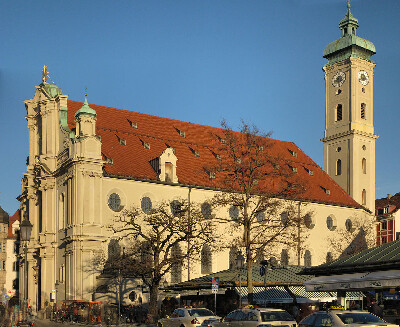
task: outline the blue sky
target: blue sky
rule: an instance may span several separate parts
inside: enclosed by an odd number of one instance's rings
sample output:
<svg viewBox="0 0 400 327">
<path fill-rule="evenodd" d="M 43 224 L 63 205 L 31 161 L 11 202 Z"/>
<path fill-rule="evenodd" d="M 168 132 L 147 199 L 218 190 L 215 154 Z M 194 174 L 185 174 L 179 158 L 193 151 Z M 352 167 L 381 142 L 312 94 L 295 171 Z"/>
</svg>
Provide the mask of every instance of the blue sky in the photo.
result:
<svg viewBox="0 0 400 327">
<path fill-rule="evenodd" d="M 324 131 L 324 76 L 321 68 L 327 62 L 322 57 L 322 51 L 328 43 L 340 37 L 338 26 L 346 11 L 347 0 L 147 0 L 115 1 L 92 0 L 46 1 L 15 0 L 0 2 L 0 37 L 2 44 L 0 55 L 0 154 L 0 206 L 12 215 L 18 207 L 17 197 L 21 190 L 20 181 L 26 169 L 25 163 L 28 152 L 28 134 L 23 101 L 33 97 L 36 85 L 40 84 L 42 67 L 46 63 L 51 78 L 71 100 L 83 101 L 86 86 L 89 103 L 99 104 L 218 127 L 223 117 L 234 127 L 238 127 L 242 118 L 267 132 L 272 130 L 274 138 L 296 142 L 318 165 L 323 166 L 323 147 L 320 141 Z M 376 143 L 376 196 L 381 197 L 400 192 L 400 170 L 397 166 L 400 156 L 396 144 L 400 118 L 399 91 L 400 59 L 400 0 L 352 0 L 352 12 L 359 21 L 358 35 L 372 41 L 378 52 L 373 58 L 376 63 L 374 83 L 374 111 L 375 133 L 380 136 Z"/>
</svg>

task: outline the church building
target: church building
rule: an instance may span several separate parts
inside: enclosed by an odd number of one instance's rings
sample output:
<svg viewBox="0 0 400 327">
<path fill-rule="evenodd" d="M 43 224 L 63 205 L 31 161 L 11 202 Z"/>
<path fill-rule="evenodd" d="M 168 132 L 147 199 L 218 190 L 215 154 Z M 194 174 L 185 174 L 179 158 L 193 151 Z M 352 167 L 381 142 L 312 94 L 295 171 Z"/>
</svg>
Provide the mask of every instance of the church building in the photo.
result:
<svg viewBox="0 0 400 327">
<path fill-rule="evenodd" d="M 34 226 L 28 248 L 28 261 L 20 264 L 20 280 L 24 280 L 24 265 L 28 265 L 28 289 L 20 288 L 23 296 L 28 295 L 34 310 L 41 310 L 54 293 L 56 302 L 67 300 L 92 300 L 99 285 L 98 273 L 88 268 L 94 258 L 107 253 L 109 244 L 115 237 L 110 227 L 120 211 L 133 205 L 145 211 L 161 201 L 172 201 L 190 196 L 191 201 L 202 204 L 220 190 L 217 178 L 204 169 L 205 164 L 214 164 L 220 159 L 213 143 L 213 136 L 217 136 L 224 147 L 223 131 L 218 128 L 88 103 L 86 97 L 84 103 L 70 100 L 57 85 L 48 83 L 45 70 L 41 85 L 37 86 L 33 98 L 25 101 L 27 123 L 29 131 L 29 154 L 20 197 L 21 217 L 27 217 Z M 324 66 L 326 85 L 326 115 L 324 145 L 326 173 L 293 142 L 273 140 L 272 153 L 283 160 L 291 169 L 306 190 L 297 197 L 283 200 L 295 202 L 300 212 L 304 207 L 309 214 L 303 221 L 308 234 L 299 257 L 293 248 L 282 246 L 279 250 L 280 259 L 288 264 L 319 265 L 338 256 L 329 249 L 328 239 L 333 237 L 338 229 L 346 229 L 349 234 L 353 232 L 352 221 L 358 219 L 373 219 L 375 183 L 375 138 L 373 124 L 373 63 L 369 57 L 376 52 L 373 44 L 355 35 L 358 22 L 352 15 L 349 7 L 346 16 L 341 22 L 342 37 L 327 46 L 323 54 L 329 63 Z M 211 253 L 211 273 L 229 269 L 229 248 L 225 250 Z M 187 272 L 182 271 L 181 276 L 170 276 L 168 283 L 188 280 Z M 201 262 L 191 269 L 190 278 L 202 276 Z M 125 304 L 136 304 L 128 295 L 124 294 Z M 230 207 L 221 214 L 229 218 Z"/>
</svg>

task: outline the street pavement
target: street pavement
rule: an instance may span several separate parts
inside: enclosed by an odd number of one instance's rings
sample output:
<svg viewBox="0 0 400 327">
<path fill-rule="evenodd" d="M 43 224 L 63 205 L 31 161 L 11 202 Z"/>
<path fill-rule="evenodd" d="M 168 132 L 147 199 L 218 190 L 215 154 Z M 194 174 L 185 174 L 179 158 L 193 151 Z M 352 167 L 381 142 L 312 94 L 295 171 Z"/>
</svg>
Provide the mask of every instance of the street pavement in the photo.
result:
<svg viewBox="0 0 400 327">
<path fill-rule="evenodd" d="M 93 324 L 75 323 L 63 322 L 65 323 L 51 321 L 47 319 L 37 319 L 36 322 L 36 326 L 41 327 L 48 327 L 55 326 L 59 327 L 64 326 L 62 327 L 67 327 L 92 326 L 107 326 L 105 323 L 99 324 Z M 138 327 L 155 327 L 155 325 L 153 324 L 139 324 L 133 323 L 131 324 L 125 323 L 117 325 L 113 324 L 108 326 L 131 327 L 135 326 Z"/>
</svg>

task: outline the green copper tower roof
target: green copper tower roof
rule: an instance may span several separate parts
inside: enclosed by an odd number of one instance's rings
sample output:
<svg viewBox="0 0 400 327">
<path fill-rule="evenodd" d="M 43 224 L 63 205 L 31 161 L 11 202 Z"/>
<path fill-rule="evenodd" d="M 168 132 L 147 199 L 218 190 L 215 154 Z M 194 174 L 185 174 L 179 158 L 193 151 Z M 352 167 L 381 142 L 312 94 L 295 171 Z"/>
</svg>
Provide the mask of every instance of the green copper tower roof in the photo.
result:
<svg viewBox="0 0 400 327">
<path fill-rule="evenodd" d="M 53 98 L 57 96 L 58 95 L 62 95 L 62 91 L 56 84 L 42 83 L 43 87 L 47 94 Z"/>
<path fill-rule="evenodd" d="M 327 66 L 351 57 L 357 57 L 369 61 L 371 61 L 370 57 L 377 52 L 373 43 L 356 35 L 356 31 L 358 27 L 358 21 L 352 14 L 350 10 L 350 3 L 347 4 L 347 12 L 344 18 L 340 21 L 339 26 L 342 32 L 342 38 L 330 43 L 325 49 L 323 53 L 323 57 L 329 60 Z"/>
<path fill-rule="evenodd" d="M 95 110 L 89 107 L 89 105 L 87 101 L 87 96 L 85 93 L 85 101 L 81 108 L 75 113 L 75 117 L 78 117 L 82 115 L 85 116 L 90 116 L 94 118 L 96 118 L 97 114 Z"/>
</svg>

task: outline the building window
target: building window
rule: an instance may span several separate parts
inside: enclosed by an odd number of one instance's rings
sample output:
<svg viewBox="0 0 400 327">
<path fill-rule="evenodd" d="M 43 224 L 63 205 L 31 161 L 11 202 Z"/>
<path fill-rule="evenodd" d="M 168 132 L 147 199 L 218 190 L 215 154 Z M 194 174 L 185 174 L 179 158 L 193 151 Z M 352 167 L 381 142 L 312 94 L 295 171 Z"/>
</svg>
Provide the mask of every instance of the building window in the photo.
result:
<svg viewBox="0 0 400 327">
<path fill-rule="evenodd" d="M 338 159 L 336 165 L 336 175 L 341 175 L 342 167 L 341 159 Z"/>
<path fill-rule="evenodd" d="M 17 262 L 13 262 L 13 271 L 17 271 Z"/>
<path fill-rule="evenodd" d="M 362 205 L 366 205 L 366 191 L 367 190 L 363 189 L 362 194 Z"/>
<path fill-rule="evenodd" d="M 150 198 L 148 197 L 143 197 L 141 200 L 141 208 L 144 213 L 149 214 L 151 212 L 152 208 L 152 202 Z"/>
<path fill-rule="evenodd" d="M 387 243 L 387 237 L 381 237 L 381 244 L 383 244 Z"/>
<path fill-rule="evenodd" d="M 231 247 L 229 251 L 229 269 L 235 269 L 236 267 L 236 260 L 238 255 L 238 251 L 237 247 Z"/>
<path fill-rule="evenodd" d="M 387 230 L 387 221 L 383 221 L 385 222 L 382 222 L 381 226 L 381 230 Z"/>
<path fill-rule="evenodd" d="M 112 193 L 109 197 L 108 202 L 108 206 L 114 211 L 119 211 L 122 209 L 121 205 L 121 201 L 120 196 L 116 193 Z"/>
<path fill-rule="evenodd" d="M 168 182 L 173 182 L 173 166 L 171 162 L 165 162 L 165 181 Z"/>
<path fill-rule="evenodd" d="M 327 227 L 328 229 L 332 231 L 336 229 L 336 222 L 334 217 L 332 216 L 328 216 L 326 221 Z"/>
<path fill-rule="evenodd" d="M 64 265 L 61 265 L 59 271 L 59 282 L 62 283 L 64 282 Z"/>
<path fill-rule="evenodd" d="M 366 105 L 367 104 L 363 103 L 361 105 L 361 119 L 366 119 Z"/>
<path fill-rule="evenodd" d="M 182 252 L 179 245 L 175 245 L 172 250 L 171 253 L 172 264 L 171 267 L 171 283 L 180 283 L 182 280 Z"/>
<path fill-rule="evenodd" d="M 173 200 L 170 204 L 170 209 L 172 214 L 175 216 L 183 212 L 182 207 L 182 203 L 178 200 Z"/>
<path fill-rule="evenodd" d="M 306 250 L 304 254 L 304 266 L 307 267 L 311 267 L 312 263 L 312 256 L 310 250 Z"/>
<path fill-rule="evenodd" d="M 284 211 L 286 212 L 282 212 L 281 215 L 281 221 L 283 225 L 287 225 L 289 221 L 289 217 L 288 212 Z"/>
<path fill-rule="evenodd" d="M 362 161 L 362 170 L 363 174 L 366 174 L 367 172 L 366 158 L 363 158 Z"/>
<path fill-rule="evenodd" d="M 336 110 L 336 121 L 341 121 L 342 119 L 342 104 L 338 104 Z"/>
<path fill-rule="evenodd" d="M 310 213 L 307 213 L 304 217 L 304 223 L 307 228 L 311 229 L 315 226 L 314 222 Z"/>
<path fill-rule="evenodd" d="M 286 249 L 282 249 L 281 254 L 281 264 L 284 266 L 288 266 L 289 264 L 289 255 L 287 250 Z"/>
<path fill-rule="evenodd" d="M 201 206 L 201 210 L 202 216 L 206 219 L 207 219 L 211 218 L 212 212 L 211 204 L 207 202 L 204 202 Z"/>
<path fill-rule="evenodd" d="M 383 207 L 383 213 L 385 214 L 389 213 L 389 207 L 385 207 L 384 209 Z"/>
<path fill-rule="evenodd" d="M 112 261 L 120 257 L 121 252 L 121 248 L 118 240 L 114 239 L 111 239 L 108 245 L 108 260 Z"/>
<path fill-rule="evenodd" d="M 256 218 L 259 223 L 262 223 L 265 219 L 265 212 L 263 211 L 261 211 L 256 214 Z"/>
<path fill-rule="evenodd" d="M 353 230 L 352 222 L 350 218 L 348 218 L 347 220 L 346 218 L 345 225 L 346 229 L 349 233 L 350 232 Z"/>
<path fill-rule="evenodd" d="M 229 215 L 232 220 L 238 220 L 239 216 L 239 208 L 236 206 L 231 206 L 229 210 Z"/>
<path fill-rule="evenodd" d="M 212 255 L 210 246 L 208 244 L 204 244 L 201 253 L 201 273 L 204 274 L 208 274 L 212 273 Z"/>
</svg>

